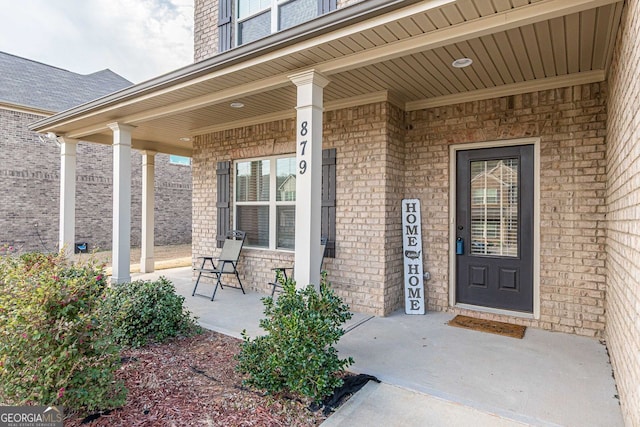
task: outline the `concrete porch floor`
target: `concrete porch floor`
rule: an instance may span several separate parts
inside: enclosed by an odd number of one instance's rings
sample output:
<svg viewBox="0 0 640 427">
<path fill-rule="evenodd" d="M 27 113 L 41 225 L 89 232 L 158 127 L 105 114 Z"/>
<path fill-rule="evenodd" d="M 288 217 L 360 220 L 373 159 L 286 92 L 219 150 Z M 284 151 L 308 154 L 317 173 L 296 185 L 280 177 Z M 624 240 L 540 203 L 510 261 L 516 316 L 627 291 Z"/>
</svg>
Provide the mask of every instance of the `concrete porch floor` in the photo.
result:
<svg viewBox="0 0 640 427">
<path fill-rule="evenodd" d="M 353 397 L 325 422 L 326 426 L 503 426 L 527 425 L 550 426 L 623 426 L 615 385 L 605 346 L 595 339 L 528 328 L 522 340 L 451 327 L 446 324 L 454 315 L 446 313 L 430 312 L 423 316 L 410 316 L 397 312 L 385 318 L 356 313 L 345 327 L 347 331 L 337 346 L 342 357 L 352 356 L 355 360 L 349 371 L 373 375 L 382 380 L 381 384 L 370 383 Z M 185 296 L 188 309 L 198 317 L 201 326 L 239 338 L 243 328 L 253 337 L 261 333 L 258 323 L 262 315 L 261 293 L 249 292 L 244 296 L 239 289 L 219 289 L 213 302 L 205 297 L 191 295 L 193 285 L 191 268 L 176 268 L 148 274 L 134 274 L 132 279 L 152 279 L 162 275 L 173 281 L 179 294 Z M 213 285 L 202 284 L 197 291 L 211 295 Z"/>
</svg>

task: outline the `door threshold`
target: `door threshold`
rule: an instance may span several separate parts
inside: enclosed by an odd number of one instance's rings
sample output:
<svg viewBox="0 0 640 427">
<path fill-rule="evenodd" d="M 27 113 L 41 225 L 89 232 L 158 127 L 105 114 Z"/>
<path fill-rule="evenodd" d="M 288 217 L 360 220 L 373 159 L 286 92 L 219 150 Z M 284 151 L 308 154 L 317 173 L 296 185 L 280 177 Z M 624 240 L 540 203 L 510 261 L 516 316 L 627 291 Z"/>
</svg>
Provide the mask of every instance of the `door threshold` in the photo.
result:
<svg viewBox="0 0 640 427">
<path fill-rule="evenodd" d="M 529 313 L 509 310 L 487 307 L 461 303 L 457 303 L 452 307 L 468 310 L 487 313 L 493 314 L 510 316 L 515 317 L 526 319 L 536 319 L 533 313 Z"/>
</svg>

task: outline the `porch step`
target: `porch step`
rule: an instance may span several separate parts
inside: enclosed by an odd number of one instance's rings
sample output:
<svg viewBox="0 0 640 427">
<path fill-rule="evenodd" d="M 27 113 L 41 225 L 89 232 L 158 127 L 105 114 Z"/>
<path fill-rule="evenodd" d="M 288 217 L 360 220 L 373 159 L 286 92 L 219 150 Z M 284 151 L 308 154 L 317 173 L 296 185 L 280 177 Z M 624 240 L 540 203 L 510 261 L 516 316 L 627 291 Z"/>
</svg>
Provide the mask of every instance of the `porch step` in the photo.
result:
<svg viewBox="0 0 640 427">
<path fill-rule="evenodd" d="M 519 427 L 533 425 L 553 426 L 553 424 L 538 422 L 521 422 L 457 403 L 388 384 L 370 382 L 354 395 L 320 426 L 325 427 L 359 427 L 392 426 L 405 427 L 465 427 L 469 426 L 480 427 Z"/>
</svg>

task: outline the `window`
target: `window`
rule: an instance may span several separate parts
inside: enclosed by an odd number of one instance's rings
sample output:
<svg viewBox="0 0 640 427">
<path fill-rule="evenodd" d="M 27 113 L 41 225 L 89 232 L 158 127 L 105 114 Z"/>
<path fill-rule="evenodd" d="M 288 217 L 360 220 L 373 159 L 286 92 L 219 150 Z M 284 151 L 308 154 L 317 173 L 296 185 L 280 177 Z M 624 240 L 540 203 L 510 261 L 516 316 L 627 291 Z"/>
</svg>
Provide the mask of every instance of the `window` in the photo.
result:
<svg viewBox="0 0 640 427">
<path fill-rule="evenodd" d="M 498 195 L 498 188 L 472 188 L 472 204 L 495 204 L 499 202 Z"/>
<path fill-rule="evenodd" d="M 235 165 L 235 189 L 234 193 L 235 201 L 235 228 L 246 232 L 246 242 L 247 246 L 275 249 L 294 249 L 295 227 L 296 178 L 295 157 L 270 157 L 272 158 L 237 161 Z"/>
<path fill-rule="evenodd" d="M 336 8 L 336 0 L 236 0 L 238 45 L 245 44 L 259 39 L 281 30 L 289 28 L 313 19 Z"/>
<path fill-rule="evenodd" d="M 480 160 L 471 162 L 471 209 L 470 213 L 471 229 L 471 255 L 495 255 L 517 257 L 518 253 L 518 194 L 519 158 L 510 159 Z"/>
<path fill-rule="evenodd" d="M 170 164 L 190 166 L 191 164 L 191 158 L 187 157 L 174 155 L 169 155 L 169 160 Z"/>
</svg>

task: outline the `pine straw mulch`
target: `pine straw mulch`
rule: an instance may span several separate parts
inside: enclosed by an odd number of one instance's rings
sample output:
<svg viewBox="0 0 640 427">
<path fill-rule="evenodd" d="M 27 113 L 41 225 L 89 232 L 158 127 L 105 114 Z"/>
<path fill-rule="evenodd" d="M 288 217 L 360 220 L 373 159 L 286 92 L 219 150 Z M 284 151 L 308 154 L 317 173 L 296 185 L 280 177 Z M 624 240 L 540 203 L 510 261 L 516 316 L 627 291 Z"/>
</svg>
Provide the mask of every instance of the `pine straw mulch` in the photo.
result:
<svg viewBox="0 0 640 427">
<path fill-rule="evenodd" d="M 162 345 L 152 345 L 139 349 L 125 350 L 122 355 L 123 363 L 116 376 L 124 381 L 128 391 L 126 406 L 101 415 L 91 422 L 81 424 L 86 414 L 73 413 L 68 415 L 64 423 L 65 427 L 85 425 L 92 426 L 308 426 L 320 425 L 326 418 L 321 411 L 311 412 L 308 408 L 309 403 L 283 396 L 264 395 L 258 391 L 242 387 L 242 376 L 235 371 L 236 362 L 234 356 L 239 352 L 241 340 L 210 331 L 206 331 L 202 334 L 187 338 L 178 338 Z"/>
</svg>

